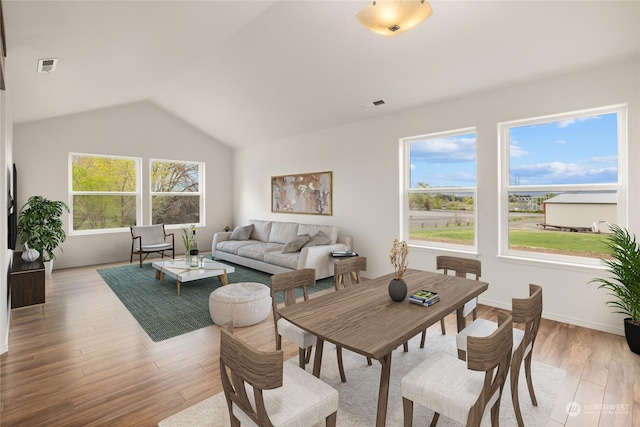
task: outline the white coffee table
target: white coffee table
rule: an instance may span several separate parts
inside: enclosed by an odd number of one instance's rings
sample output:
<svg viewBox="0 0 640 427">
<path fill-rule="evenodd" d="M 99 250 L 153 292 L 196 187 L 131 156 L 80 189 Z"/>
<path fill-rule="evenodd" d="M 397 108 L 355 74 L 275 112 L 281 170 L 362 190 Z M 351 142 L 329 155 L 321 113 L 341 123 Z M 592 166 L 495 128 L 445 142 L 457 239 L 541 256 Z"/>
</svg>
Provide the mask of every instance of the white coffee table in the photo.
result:
<svg viewBox="0 0 640 427">
<path fill-rule="evenodd" d="M 155 278 L 160 280 L 160 284 L 164 283 L 165 274 L 177 280 L 177 294 L 180 295 L 181 283 L 208 278 L 217 276 L 224 286 L 228 284 L 227 274 L 235 272 L 234 268 L 216 261 L 204 259 L 204 268 L 194 267 L 187 265 L 183 259 L 172 259 L 168 260 L 153 261 L 152 265 L 156 272 Z"/>
</svg>

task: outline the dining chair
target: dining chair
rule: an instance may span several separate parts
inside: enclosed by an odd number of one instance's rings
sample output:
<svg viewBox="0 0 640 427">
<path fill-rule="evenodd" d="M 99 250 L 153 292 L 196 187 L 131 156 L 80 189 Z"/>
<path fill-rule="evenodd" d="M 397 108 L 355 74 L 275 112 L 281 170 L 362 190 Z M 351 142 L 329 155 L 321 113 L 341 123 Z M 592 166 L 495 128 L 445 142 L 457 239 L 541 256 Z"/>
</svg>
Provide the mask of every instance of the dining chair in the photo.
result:
<svg viewBox="0 0 640 427">
<path fill-rule="evenodd" d="M 341 259 L 337 259 L 334 264 L 334 281 L 335 289 L 337 290 L 355 285 L 360 283 L 360 271 L 366 271 L 367 265 L 367 261 L 366 257 L 355 256 L 353 257 Z"/>
<path fill-rule="evenodd" d="M 534 284 L 529 284 L 529 297 L 522 299 L 512 298 L 512 311 L 513 323 L 523 324 L 523 329 L 513 328 L 513 344 L 510 373 L 510 382 L 512 401 L 517 421 L 519 427 L 524 426 L 519 403 L 518 387 L 521 365 L 524 358 L 526 381 L 533 406 L 537 406 L 537 401 L 532 383 L 531 368 L 532 352 L 540 322 L 543 305 L 542 288 Z M 476 337 L 490 335 L 497 327 L 495 322 L 484 319 L 477 319 L 458 334 L 456 339 L 459 359 L 465 361 L 467 350 L 467 337 L 472 336 Z"/>
<path fill-rule="evenodd" d="M 445 353 L 438 352 L 430 354 L 418 365 L 402 378 L 401 385 L 403 399 L 404 427 L 411 427 L 413 420 L 413 404 L 417 403 L 434 411 L 431 427 L 436 426 L 440 414 L 468 426 L 479 426 L 486 408 L 491 408 L 491 426 L 498 426 L 500 403 L 505 380 L 509 369 L 513 342 L 512 323 L 512 315 L 499 311 L 498 316 L 498 327 L 489 337 L 479 337 L 469 336 L 467 344 L 467 361 L 465 362 Z"/>
<path fill-rule="evenodd" d="M 453 271 L 456 276 L 466 278 L 468 274 L 474 275 L 476 280 L 480 280 L 481 272 L 481 261 L 465 258 L 449 256 L 437 256 L 436 261 L 436 270 L 443 270 L 443 274 L 449 274 L 449 271 Z M 477 319 L 477 297 L 463 305 L 463 317 L 466 318 L 471 312 L 473 320 Z M 441 331 L 442 335 L 446 335 L 444 316 L 440 321 Z M 426 337 L 426 329 L 422 333 L 420 348 L 424 348 Z"/>
<path fill-rule="evenodd" d="M 334 284 L 336 290 L 353 286 L 360 283 L 360 271 L 366 271 L 367 265 L 367 258 L 358 256 L 354 257 L 336 260 L 334 266 Z M 367 357 L 367 361 L 368 365 L 372 365 L 372 361 L 370 357 Z M 341 378 L 346 378 L 343 371 L 341 373 Z M 338 357 L 341 358 L 341 350 L 337 350 L 339 355 Z M 338 366 L 342 366 L 341 362 Z"/>
<path fill-rule="evenodd" d="M 289 306 L 296 303 L 297 298 L 295 293 L 296 289 L 301 289 L 305 301 L 309 299 L 308 286 L 315 286 L 315 269 L 301 269 L 293 271 L 280 273 L 272 275 L 270 279 L 270 289 L 272 301 L 272 310 L 274 319 L 274 323 L 276 343 L 276 350 L 280 350 L 282 346 L 282 337 L 284 337 L 299 347 L 299 364 L 300 368 L 305 369 L 305 365 L 309 362 L 311 354 L 311 349 L 317 340 L 316 336 L 300 328 L 281 317 L 277 309 L 277 294 L 282 293 L 285 306 Z M 342 382 L 346 382 L 342 360 L 342 356 L 341 347 L 336 347 L 337 358 L 339 370 Z"/>
<path fill-rule="evenodd" d="M 232 323 L 228 322 L 220 330 L 220 374 L 229 413 L 231 427 L 252 426 L 267 427 L 297 425 L 314 425 L 324 420 L 327 427 L 336 427 L 338 403 L 338 393 L 335 389 L 304 370 L 298 369 L 293 363 L 283 363 L 283 350 L 268 352 L 259 351 L 234 336 Z"/>
</svg>

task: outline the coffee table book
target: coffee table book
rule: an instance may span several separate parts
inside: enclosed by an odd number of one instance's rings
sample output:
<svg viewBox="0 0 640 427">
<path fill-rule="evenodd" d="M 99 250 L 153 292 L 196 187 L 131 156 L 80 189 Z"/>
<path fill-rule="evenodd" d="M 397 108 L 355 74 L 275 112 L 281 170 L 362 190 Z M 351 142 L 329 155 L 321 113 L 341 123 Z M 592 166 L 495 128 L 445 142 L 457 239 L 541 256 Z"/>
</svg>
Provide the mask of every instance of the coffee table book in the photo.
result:
<svg viewBox="0 0 640 427">
<path fill-rule="evenodd" d="M 440 300 L 439 295 L 435 292 L 430 291 L 426 290 L 421 290 L 414 293 L 409 296 L 409 302 L 425 306 L 429 306 L 434 304 Z"/>
</svg>

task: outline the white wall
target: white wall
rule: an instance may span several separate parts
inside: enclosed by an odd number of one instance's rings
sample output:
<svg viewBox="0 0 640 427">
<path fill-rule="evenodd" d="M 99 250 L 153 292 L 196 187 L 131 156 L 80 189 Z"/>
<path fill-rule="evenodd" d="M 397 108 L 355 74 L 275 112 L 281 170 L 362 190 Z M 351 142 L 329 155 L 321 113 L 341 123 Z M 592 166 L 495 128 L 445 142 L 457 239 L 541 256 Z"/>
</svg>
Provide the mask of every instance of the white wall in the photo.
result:
<svg viewBox="0 0 640 427">
<path fill-rule="evenodd" d="M 367 276 L 374 277 L 392 272 L 388 256 L 392 241 L 399 235 L 399 138 L 475 126 L 477 130 L 478 156 L 478 257 L 483 263 L 483 280 L 490 282 L 489 290 L 481 296 L 481 302 L 498 307 L 511 308 L 511 297 L 526 297 L 529 282 L 542 285 L 544 290 L 544 317 L 601 330 L 622 334 L 622 318 L 604 305 L 608 295 L 587 281 L 601 273 L 600 269 L 535 262 L 525 262 L 498 258 L 498 122 L 520 119 L 623 103 L 629 105 L 629 182 L 629 229 L 640 236 L 640 149 L 640 61 L 636 60 L 553 78 L 437 104 L 270 143 L 237 150 L 234 157 L 234 220 L 236 225 L 246 223 L 249 218 L 337 225 L 343 233 L 354 236 L 354 250 L 369 258 Z M 271 213 L 270 201 L 270 176 L 317 171 L 333 171 L 333 217 Z M 412 248 L 409 259 L 411 268 L 434 270 L 437 251 Z"/>
<path fill-rule="evenodd" d="M 209 247 L 214 232 L 222 229 L 232 220 L 232 150 L 148 101 L 111 108 L 93 111 L 18 125 L 14 127 L 13 145 L 14 157 L 19 177 L 18 193 L 20 204 L 24 204 L 31 195 L 40 195 L 53 200 L 61 200 L 70 204 L 68 193 L 68 152 L 142 157 L 143 188 L 148 189 L 149 158 L 205 162 L 206 228 L 197 230 L 199 243 L 204 249 Z M 95 235 L 69 236 L 62 246 L 63 251 L 57 250 L 53 269 L 120 261 L 129 259 L 131 244 L 130 231 Z M 143 195 L 143 216 L 148 224 L 150 201 L 147 190 Z M 184 252 L 179 228 L 175 235 L 177 252 Z M 69 215 L 65 213 L 63 219 L 67 231 Z"/>
</svg>

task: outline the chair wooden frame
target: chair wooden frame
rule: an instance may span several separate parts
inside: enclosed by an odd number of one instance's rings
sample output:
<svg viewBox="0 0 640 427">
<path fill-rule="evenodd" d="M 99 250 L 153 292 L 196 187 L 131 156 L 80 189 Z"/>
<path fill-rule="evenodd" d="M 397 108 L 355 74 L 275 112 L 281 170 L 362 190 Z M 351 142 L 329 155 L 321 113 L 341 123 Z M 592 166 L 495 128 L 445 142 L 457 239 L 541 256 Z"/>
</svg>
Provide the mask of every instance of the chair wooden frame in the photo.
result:
<svg viewBox="0 0 640 427">
<path fill-rule="evenodd" d="M 471 274 L 475 275 L 475 280 L 479 281 L 481 274 L 481 262 L 477 260 L 459 257 L 447 256 L 437 256 L 436 261 L 436 270 L 443 270 L 443 274 L 448 274 L 449 270 L 453 271 L 457 277 L 467 277 L 467 274 Z M 442 335 L 446 335 L 445 323 L 444 318 L 440 320 L 441 331 Z M 422 332 L 420 348 L 424 348 L 426 337 L 426 330 Z M 472 314 L 473 320 L 477 319 L 477 307 L 472 308 Z M 463 313 L 465 317 L 469 313 Z M 477 297 L 474 301 L 477 303 Z"/>
<path fill-rule="evenodd" d="M 165 251 L 171 251 L 173 260 L 175 257 L 175 244 L 174 233 L 167 233 L 163 224 L 155 224 L 157 225 L 143 226 L 130 226 L 130 229 L 132 238 L 130 259 L 130 263 L 132 263 L 134 254 L 139 255 L 139 264 L 142 268 L 142 262 L 152 253 L 160 253 L 163 259 L 165 255 Z M 157 229 L 156 238 L 157 241 L 143 241 L 142 235 L 136 233 L 137 229 L 152 230 Z M 168 242 L 166 241 L 169 236 L 171 237 L 170 248 Z"/>
<path fill-rule="evenodd" d="M 511 360 L 513 341 L 513 320 L 510 314 L 498 311 L 498 327 L 489 337 L 468 337 L 467 346 L 468 352 L 467 369 L 485 372 L 483 386 L 479 396 L 469 411 L 466 426 L 480 426 L 484 411 L 488 403 L 495 397 L 495 401 L 491 407 L 491 426 L 498 426 L 501 397 Z M 403 396 L 404 427 L 411 427 L 413 420 L 413 402 Z M 435 427 L 439 418 L 440 414 L 435 412 L 430 427 Z"/>
<path fill-rule="evenodd" d="M 263 390 L 272 390 L 283 386 L 283 354 L 282 350 L 267 352 L 258 351 L 234 336 L 232 323 L 230 322 L 221 327 L 220 338 L 220 374 L 231 422 L 231 427 L 240 427 L 240 421 L 234 416 L 232 407 L 233 403 L 260 427 L 272 427 L 273 425 L 266 411 Z M 336 427 L 337 411 L 326 417 L 326 427 Z M 251 403 L 246 391 L 246 383 L 252 387 L 255 407 Z"/>
<path fill-rule="evenodd" d="M 367 258 L 365 257 L 356 256 L 351 258 L 337 259 L 334 264 L 334 281 L 335 289 L 338 290 L 342 288 L 346 288 L 360 283 L 360 271 L 366 271 L 367 265 Z"/>
<path fill-rule="evenodd" d="M 282 292 L 285 306 L 289 306 L 295 304 L 297 300 L 295 290 L 300 287 L 303 291 L 303 298 L 305 302 L 309 299 L 308 286 L 315 286 L 315 269 L 302 269 L 289 272 L 281 273 L 272 275 L 270 279 L 270 292 L 272 300 L 272 310 L 274 322 L 274 326 L 276 346 L 276 350 L 281 350 L 282 346 L 282 338 L 278 330 L 277 325 L 278 321 L 281 317 L 277 309 L 276 297 L 278 292 Z M 299 348 L 299 366 L 304 369 L 305 366 L 309 361 L 311 353 L 311 348 L 305 349 Z"/>
<path fill-rule="evenodd" d="M 514 349 L 511 361 L 510 376 L 511 397 L 517 421 L 519 427 L 524 427 L 524 424 L 519 404 L 518 386 L 520 369 L 523 359 L 525 364 L 525 374 L 530 397 L 533 406 L 537 406 L 537 402 L 531 376 L 531 365 L 533 348 L 540 324 L 543 305 L 542 289 L 539 285 L 529 284 L 529 297 L 521 299 L 512 298 L 512 311 L 513 323 L 524 324 L 524 335 L 518 347 Z M 459 359 L 464 360 L 467 353 L 459 349 L 458 354 Z"/>
</svg>

